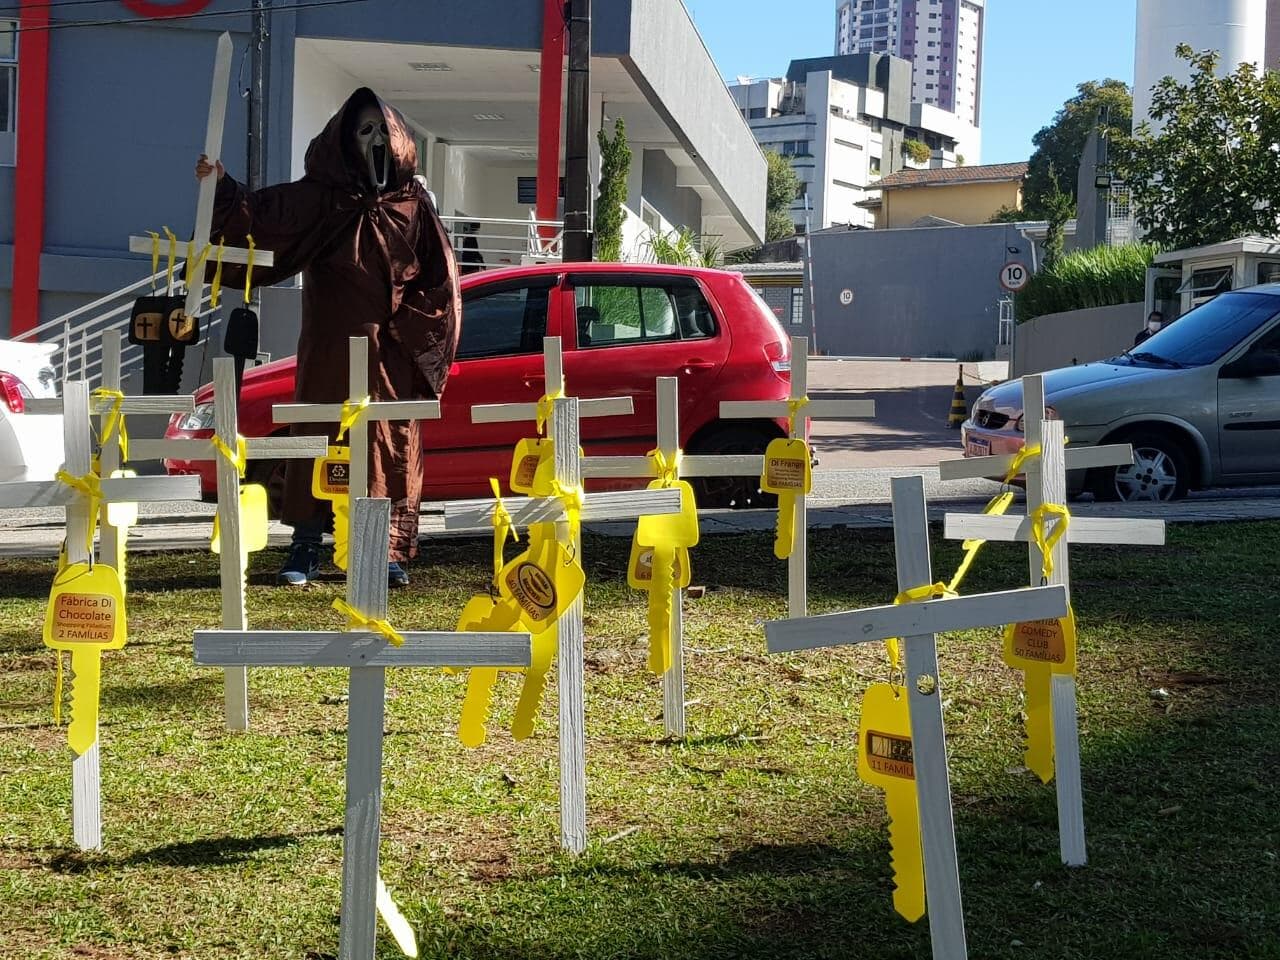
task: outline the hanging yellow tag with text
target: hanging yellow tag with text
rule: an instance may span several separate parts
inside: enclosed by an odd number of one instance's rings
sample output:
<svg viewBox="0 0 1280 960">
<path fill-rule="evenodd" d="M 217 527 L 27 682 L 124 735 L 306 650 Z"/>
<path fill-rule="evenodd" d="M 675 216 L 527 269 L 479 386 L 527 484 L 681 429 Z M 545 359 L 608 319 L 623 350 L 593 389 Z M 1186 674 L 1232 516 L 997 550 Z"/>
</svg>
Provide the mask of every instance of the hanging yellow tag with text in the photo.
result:
<svg viewBox="0 0 1280 960">
<path fill-rule="evenodd" d="M 1049 664 L 1053 673 L 1074 675 L 1076 671 L 1076 624 L 1073 610 L 1069 606 L 1067 616 L 1060 619 L 1050 619 L 1008 624 L 1004 631 L 1004 660 L 1010 666 L 1023 670 L 1029 665 Z"/>
<path fill-rule="evenodd" d="M 533 541 L 532 530 L 530 548 L 505 566 L 498 579 L 499 592 L 504 599 L 514 603 L 519 611 L 519 620 L 533 633 L 540 633 L 559 618 L 582 591 L 586 577 L 576 558 L 571 558 L 565 548 L 558 540 L 550 538 Z"/>
<path fill-rule="evenodd" d="M 314 462 L 312 481 L 312 494 L 316 499 L 332 501 L 348 495 L 350 479 L 350 447 L 343 445 L 330 445 L 326 457 L 317 458 Z"/>
<path fill-rule="evenodd" d="M 264 549 L 268 541 L 268 518 L 267 495 L 264 486 L 257 484 L 245 484 L 239 490 L 240 506 L 240 537 L 242 554 L 246 554 Z M 211 545 L 211 551 L 216 554 L 221 554 L 221 540 L 218 517 L 215 513 Z"/>
<path fill-rule="evenodd" d="M 812 472 L 810 452 L 806 442 L 800 439 L 776 438 L 769 443 L 764 454 L 764 468 L 759 486 L 766 492 L 777 494 L 792 493 L 810 493 L 812 485 Z"/>
<path fill-rule="evenodd" d="M 541 497 L 552 495 L 552 482 L 554 478 L 554 442 L 548 438 L 527 438 L 519 441 L 516 445 L 512 460 L 509 483 L 512 492 Z"/>
<path fill-rule="evenodd" d="M 675 595 L 683 573 L 677 568 L 680 551 L 697 544 L 699 535 L 697 509 L 692 486 L 686 481 L 664 477 L 650 482 L 649 489 L 679 489 L 681 493 L 681 510 L 678 514 L 640 516 L 634 540 L 639 546 L 650 548 L 648 593 L 649 599 L 647 612 L 650 652 L 648 665 L 651 672 L 660 677 L 670 669 L 673 661 L 672 638 L 672 624 L 675 605 Z M 685 568 L 689 566 L 686 551 Z"/>
<path fill-rule="evenodd" d="M 668 489 L 673 487 L 681 491 L 681 511 L 675 514 L 655 515 L 642 515 L 638 521 L 636 536 L 639 543 L 645 546 L 691 547 L 698 543 L 699 531 L 697 507 L 693 488 L 687 481 L 679 480 L 673 484 L 662 480 L 653 480 L 648 485 L 648 489 Z"/>
<path fill-rule="evenodd" d="M 653 580 L 653 547 L 641 545 L 634 535 L 628 566 L 628 583 L 633 589 L 648 590 Z M 687 588 L 691 581 L 691 567 L 688 548 L 677 548 L 675 556 L 676 584 L 679 589 Z"/>
<path fill-rule="evenodd" d="M 908 921 L 915 922 L 925 914 L 924 870 L 907 690 L 903 687 L 876 682 L 868 687 L 863 699 L 858 738 L 858 771 L 860 779 L 885 791 L 894 884 L 893 902 L 896 911 Z"/>
</svg>

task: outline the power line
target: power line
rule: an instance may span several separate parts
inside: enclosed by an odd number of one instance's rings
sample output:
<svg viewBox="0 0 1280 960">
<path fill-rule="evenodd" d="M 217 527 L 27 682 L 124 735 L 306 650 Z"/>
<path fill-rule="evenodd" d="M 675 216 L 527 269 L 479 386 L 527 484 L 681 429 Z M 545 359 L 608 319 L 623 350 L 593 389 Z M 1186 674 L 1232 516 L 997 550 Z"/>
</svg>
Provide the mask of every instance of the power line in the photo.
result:
<svg viewBox="0 0 1280 960">
<path fill-rule="evenodd" d="M 80 20 L 56 21 L 43 25 L 26 27 L 20 26 L 14 27 L 17 33 L 40 32 L 85 27 L 147 24 L 156 22 L 165 23 L 219 17 L 250 16 L 255 10 L 249 7 L 226 11 L 207 11 L 190 14 L 157 17 L 150 19 L 136 18 L 132 19 L 116 18 L 97 20 Z M 368 0 L 309 0 L 275 10 L 280 13 L 309 8 L 349 5 L 368 2 Z M 77 3 L 106 2 L 106 0 L 63 0 L 63 3 L 52 3 L 40 5 L 55 7 Z M 7 8 L 13 12 L 19 8 Z"/>
</svg>

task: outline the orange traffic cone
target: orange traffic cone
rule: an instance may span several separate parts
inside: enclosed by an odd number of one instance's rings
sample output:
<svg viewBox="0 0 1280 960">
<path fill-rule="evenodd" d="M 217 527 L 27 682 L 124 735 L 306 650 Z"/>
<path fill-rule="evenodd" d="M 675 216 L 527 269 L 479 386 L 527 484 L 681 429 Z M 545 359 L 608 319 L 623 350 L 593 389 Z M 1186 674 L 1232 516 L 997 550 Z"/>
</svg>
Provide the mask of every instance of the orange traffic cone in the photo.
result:
<svg viewBox="0 0 1280 960">
<path fill-rule="evenodd" d="M 965 398 L 963 380 L 963 366 L 961 365 L 959 370 L 948 420 L 948 428 L 957 429 L 963 424 L 967 417 L 967 406 Z"/>
</svg>

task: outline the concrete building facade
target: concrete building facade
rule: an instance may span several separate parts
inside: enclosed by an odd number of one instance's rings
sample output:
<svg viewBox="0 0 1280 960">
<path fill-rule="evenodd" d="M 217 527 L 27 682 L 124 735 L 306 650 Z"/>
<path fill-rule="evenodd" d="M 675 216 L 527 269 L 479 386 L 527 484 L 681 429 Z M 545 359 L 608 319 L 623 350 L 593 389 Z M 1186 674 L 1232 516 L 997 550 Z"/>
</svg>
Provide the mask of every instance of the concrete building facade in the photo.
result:
<svg viewBox="0 0 1280 960">
<path fill-rule="evenodd" d="M 985 19 L 985 0 L 838 0 L 836 11 L 836 54 L 879 52 L 902 57 L 912 62 L 912 99 L 955 114 L 974 127 L 980 126 L 982 54 Z"/>
</svg>

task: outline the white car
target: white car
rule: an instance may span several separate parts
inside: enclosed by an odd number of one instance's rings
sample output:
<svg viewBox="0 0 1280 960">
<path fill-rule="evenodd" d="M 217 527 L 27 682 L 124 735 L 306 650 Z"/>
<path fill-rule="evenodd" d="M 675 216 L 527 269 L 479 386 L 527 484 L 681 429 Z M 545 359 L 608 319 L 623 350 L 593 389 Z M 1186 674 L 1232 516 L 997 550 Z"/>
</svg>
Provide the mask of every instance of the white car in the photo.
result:
<svg viewBox="0 0 1280 960">
<path fill-rule="evenodd" d="M 63 464 L 62 419 L 60 415 L 31 415 L 26 410 L 26 401 L 35 397 L 56 398 L 56 374 L 50 357 L 59 349 L 57 343 L 27 343 L 0 339 L 0 481 L 51 480 Z"/>
</svg>

